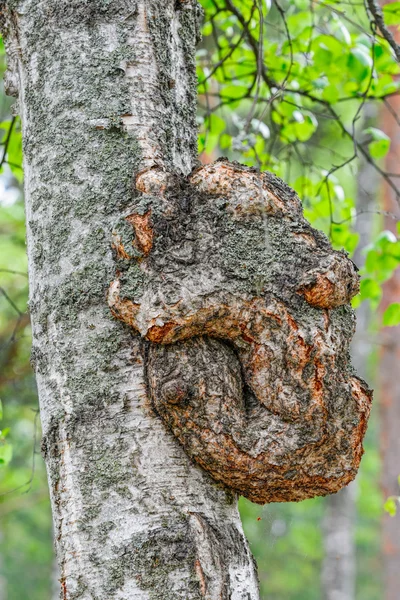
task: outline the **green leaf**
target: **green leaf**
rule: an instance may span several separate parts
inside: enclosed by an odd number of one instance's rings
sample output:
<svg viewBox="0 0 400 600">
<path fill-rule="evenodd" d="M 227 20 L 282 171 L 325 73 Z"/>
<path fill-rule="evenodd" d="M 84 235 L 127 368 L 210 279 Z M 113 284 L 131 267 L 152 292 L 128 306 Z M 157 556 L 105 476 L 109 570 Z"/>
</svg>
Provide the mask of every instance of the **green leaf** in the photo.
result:
<svg viewBox="0 0 400 600">
<path fill-rule="evenodd" d="M 396 515 L 398 498 L 395 496 L 391 496 L 385 501 L 383 509 L 392 517 Z"/>
<path fill-rule="evenodd" d="M 385 311 L 383 315 L 383 322 L 384 326 L 396 326 L 400 324 L 400 303 L 392 303 Z"/>
<path fill-rule="evenodd" d="M 1 399 L 0 400 L 0 420 L 4 419 L 3 418 L 3 407 Z"/>
<path fill-rule="evenodd" d="M 224 86 L 221 92 L 221 97 L 231 99 L 241 99 L 248 94 L 248 88 L 242 85 L 238 84 L 233 84 L 228 86 Z M 233 107 L 236 105 L 232 105 L 232 109 Z"/>
<path fill-rule="evenodd" d="M 323 90 L 322 95 L 323 99 L 332 104 L 334 104 L 339 98 L 339 92 L 336 85 L 330 84 L 332 85 L 329 85 Z"/>
<path fill-rule="evenodd" d="M 389 246 L 388 245 L 396 243 L 396 237 L 392 231 L 388 230 L 384 230 L 377 236 L 376 240 L 376 244 L 380 247 L 382 248 L 386 248 Z"/>
<path fill-rule="evenodd" d="M 387 74 L 380 77 L 379 80 L 374 80 L 372 83 L 371 89 L 376 96 L 379 97 L 393 93 L 398 91 L 400 86 L 400 81 L 394 81 L 392 75 Z M 387 69 L 386 65 L 384 68 Z"/>
<path fill-rule="evenodd" d="M 370 73 L 373 66 L 373 61 L 370 55 L 369 55 L 362 46 L 358 47 L 352 48 L 348 56 L 347 64 L 349 72 L 353 77 L 359 81 L 365 79 Z"/>
<path fill-rule="evenodd" d="M 298 12 L 291 15 L 286 19 L 288 27 L 293 37 L 298 37 L 304 29 L 312 24 L 312 16 L 311 11 L 307 10 L 305 11 Z"/>
<path fill-rule="evenodd" d="M 390 147 L 390 137 L 385 133 L 379 129 L 372 127 L 370 127 L 366 129 L 365 128 L 364 133 L 370 136 L 372 139 L 368 146 L 370 154 L 374 158 L 381 158 L 386 155 Z"/>
<path fill-rule="evenodd" d="M 378 141 L 374 141 L 369 144 L 368 147 L 370 155 L 374 158 L 381 158 L 385 156 L 389 150 L 390 148 L 390 140 L 380 140 Z"/>
<path fill-rule="evenodd" d="M 379 129 L 374 127 L 368 127 L 362 132 L 365 134 L 370 135 L 373 140 L 390 140 L 390 138 L 386 133 Z"/>
<path fill-rule="evenodd" d="M 2 465 L 6 466 L 11 461 L 12 457 L 12 448 L 11 444 L 5 443 L 4 443 L 0 445 L 0 465 Z"/>
<path fill-rule="evenodd" d="M 383 12 L 384 20 L 386 25 L 396 25 L 400 24 L 400 2 L 395 2 L 390 4 L 386 4 L 383 8 Z"/>
<path fill-rule="evenodd" d="M 203 27 L 202 31 L 203 37 L 210 36 L 212 32 L 212 22 L 206 22 Z"/>
<path fill-rule="evenodd" d="M 308 140 L 313 135 L 317 128 L 318 123 L 315 117 L 312 113 L 302 113 L 298 110 L 294 110 L 292 116 L 293 121 L 284 126 L 281 130 L 281 136 L 284 141 L 293 142 L 297 140 L 304 142 Z"/>
<path fill-rule="evenodd" d="M 378 304 L 380 300 L 382 295 L 382 291 L 380 285 L 375 280 L 370 278 L 366 278 L 361 281 L 360 288 L 360 292 L 362 300 L 369 299 L 374 305 Z"/>
<path fill-rule="evenodd" d="M 221 133 L 225 130 L 225 125 L 226 127 L 225 121 L 220 117 L 213 113 L 209 117 L 209 130 L 212 134 L 217 135 Z"/>
<path fill-rule="evenodd" d="M 225 150 L 226 149 L 230 148 L 232 143 L 232 137 L 229 135 L 225 133 L 223 133 L 220 138 L 219 143 L 220 148 Z"/>
</svg>

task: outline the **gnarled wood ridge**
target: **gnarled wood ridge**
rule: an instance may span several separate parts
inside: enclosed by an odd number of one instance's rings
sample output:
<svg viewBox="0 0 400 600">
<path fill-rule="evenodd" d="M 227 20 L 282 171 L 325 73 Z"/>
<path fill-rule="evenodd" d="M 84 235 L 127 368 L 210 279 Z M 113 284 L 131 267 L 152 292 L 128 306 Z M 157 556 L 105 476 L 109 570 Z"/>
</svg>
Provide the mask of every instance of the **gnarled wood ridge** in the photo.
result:
<svg viewBox="0 0 400 600">
<path fill-rule="evenodd" d="M 137 195 L 131 210 L 115 227 L 113 244 L 117 263 L 117 275 L 110 287 L 108 301 L 113 314 L 148 340 L 147 371 L 149 392 L 154 408 L 191 457 L 220 482 L 257 503 L 300 500 L 337 491 L 355 477 L 362 454 L 362 443 L 370 410 L 371 394 L 366 383 L 353 374 L 348 351 L 356 320 L 348 301 L 358 292 L 359 282 L 355 267 L 345 253 L 334 251 L 325 236 L 312 228 L 304 218 L 299 197 L 272 173 L 261 173 L 221 159 L 194 172 L 187 180 L 154 168 L 140 173 L 136 179 Z"/>
</svg>

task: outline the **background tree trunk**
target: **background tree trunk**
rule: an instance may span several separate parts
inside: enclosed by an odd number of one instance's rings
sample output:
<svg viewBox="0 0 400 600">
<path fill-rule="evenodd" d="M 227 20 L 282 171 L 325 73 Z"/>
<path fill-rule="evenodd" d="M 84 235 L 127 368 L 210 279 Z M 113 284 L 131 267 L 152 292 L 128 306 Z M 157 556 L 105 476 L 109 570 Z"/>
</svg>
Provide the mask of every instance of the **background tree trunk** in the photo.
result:
<svg viewBox="0 0 400 600">
<path fill-rule="evenodd" d="M 354 534 L 355 502 L 355 481 L 336 494 L 329 497 L 326 501 L 325 513 L 322 526 L 323 527 L 324 549 L 325 553 L 322 571 L 322 599 L 327 600 L 355 600 L 355 580 L 356 572 L 355 557 Z"/>
<path fill-rule="evenodd" d="M 356 576 L 357 578 L 355 536 L 357 479 L 337 494 L 326 498 L 325 516 L 322 524 L 324 549 L 324 559 L 322 569 L 322 598 L 326 600 L 355 600 L 356 594 Z M 373 230 L 374 216 L 377 206 L 378 183 L 376 173 L 370 167 L 366 161 L 362 161 L 359 169 L 357 181 L 357 216 L 355 224 L 355 230 L 360 236 L 357 248 L 353 257 L 355 263 L 360 269 L 365 259 L 363 255 L 363 250 L 370 242 Z M 357 309 L 357 329 L 351 345 L 352 362 L 356 371 L 363 378 L 370 380 L 370 375 L 367 371 L 368 359 L 371 352 L 371 339 L 368 329 L 370 314 L 369 306 L 365 302 Z M 365 109 L 365 127 L 375 124 L 375 107 L 370 106 Z"/>
<path fill-rule="evenodd" d="M 143 2 L 94 0 L 90 3 L 65 0 L 0 2 L 9 62 L 8 90 L 12 93 L 19 89 L 19 110 L 23 123 L 26 208 L 33 343 L 32 360 L 36 368 L 44 436 L 42 445 L 48 471 L 63 599 L 211 599 L 254 600 L 258 598 L 255 570 L 242 530 L 235 496 L 216 484 L 198 467 L 194 466 L 151 409 L 146 392 L 143 363 L 143 346 L 138 336 L 111 317 L 104 297 L 115 272 L 111 252 L 111 234 L 115 222 L 130 209 L 134 176 L 141 169 L 155 165 L 187 175 L 195 164 L 197 133 L 195 121 L 196 96 L 194 50 L 198 33 L 199 7 L 194 0 L 147 0 Z"/>
<path fill-rule="evenodd" d="M 398 378 L 398 368 L 400 357 L 400 326 L 383 328 L 381 332 L 381 351 L 379 373 L 380 383 L 379 387 L 381 416 L 382 488 L 384 499 L 392 495 L 399 496 L 398 478 L 400 474 L 399 458 L 400 454 L 400 439 L 398 427 L 400 420 L 400 388 Z M 383 543 L 382 547 L 383 553 L 385 592 L 385 600 L 395 600 L 399 597 L 400 583 L 400 514 L 393 517 L 386 514 L 383 518 Z M 382 118 L 382 128 L 391 138 L 391 146 L 386 159 L 386 168 L 388 172 L 399 173 L 400 149 L 399 130 L 396 119 L 390 111 L 384 108 Z M 400 269 L 397 269 L 391 278 L 383 286 L 382 312 L 393 302 L 399 302 L 400 294 Z M 399 204 L 392 190 L 385 184 L 383 196 L 383 209 L 399 217 Z M 387 100 L 396 116 L 400 114 L 400 97 L 394 96 Z M 396 221 L 388 215 L 385 219 L 384 228 L 396 234 Z"/>
<path fill-rule="evenodd" d="M 0 555 L 0 600 L 7 600 L 7 581 L 4 575 L 2 574 L 4 573 L 3 566 L 3 558 L 1 554 Z M 2 531 L 0 529 L 0 544 L 4 543 Z"/>
</svg>

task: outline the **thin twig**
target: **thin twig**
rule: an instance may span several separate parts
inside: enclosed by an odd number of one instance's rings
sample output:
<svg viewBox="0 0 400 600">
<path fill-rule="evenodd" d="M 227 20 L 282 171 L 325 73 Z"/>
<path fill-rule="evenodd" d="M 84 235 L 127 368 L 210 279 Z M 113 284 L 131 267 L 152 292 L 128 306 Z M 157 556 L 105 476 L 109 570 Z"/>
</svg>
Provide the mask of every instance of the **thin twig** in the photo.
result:
<svg viewBox="0 0 400 600">
<path fill-rule="evenodd" d="M 374 0 L 366 0 L 369 9 L 382 35 L 386 40 L 389 44 L 393 50 L 395 55 L 398 62 L 400 62 L 400 48 L 391 32 L 385 23 L 382 10 L 379 4 Z"/>
</svg>

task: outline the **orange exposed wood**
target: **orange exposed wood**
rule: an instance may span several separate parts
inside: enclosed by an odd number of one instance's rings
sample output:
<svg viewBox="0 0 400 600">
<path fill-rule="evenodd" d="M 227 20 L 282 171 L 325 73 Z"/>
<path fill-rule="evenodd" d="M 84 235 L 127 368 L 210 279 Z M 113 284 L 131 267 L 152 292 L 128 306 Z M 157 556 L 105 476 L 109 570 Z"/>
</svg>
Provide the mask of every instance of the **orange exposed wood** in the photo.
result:
<svg viewBox="0 0 400 600">
<path fill-rule="evenodd" d="M 151 223 L 151 211 L 148 211 L 144 214 L 132 214 L 125 218 L 133 227 L 135 232 L 135 245 L 140 252 L 145 256 L 148 256 L 152 248 L 153 242 L 153 231 Z"/>
</svg>

